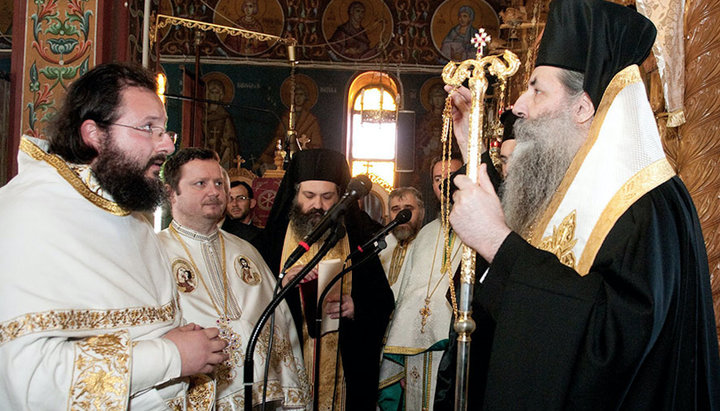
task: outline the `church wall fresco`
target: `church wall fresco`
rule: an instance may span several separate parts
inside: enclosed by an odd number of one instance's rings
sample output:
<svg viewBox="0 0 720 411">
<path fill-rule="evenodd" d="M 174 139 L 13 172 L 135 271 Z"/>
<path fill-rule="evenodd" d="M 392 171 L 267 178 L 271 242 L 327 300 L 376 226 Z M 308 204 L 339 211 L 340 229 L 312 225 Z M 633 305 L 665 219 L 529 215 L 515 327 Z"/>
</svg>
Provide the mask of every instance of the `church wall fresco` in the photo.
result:
<svg viewBox="0 0 720 411">
<path fill-rule="evenodd" d="M 36 137 L 44 137 L 43 129 L 64 95 L 67 87 L 73 80 L 83 74 L 95 64 L 96 30 L 96 21 L 98 13 L 98 5 L 96 1 L 83 0 L 65 2 L 51 1 L 39 1 L 27 5 L 26 20 L 33 23 L 26 26 L 26 40 L 22 79 L 22 108 L 21 132 Z"/>
<path fill-rule="evenodd" d="M 451 47 L 446 43 L 446 52 L 442 51 L 443 41 L 452 32 L 463 35 L 483 27 L 495 37 L 499 36 L 500 19 L 498 14 L 511 4 L 509 0 L 489 2 L 482 0 L 432 0 L 420 1 L 398 0 L 277 0 L 257 1 L 211 0 L 202 2 L 194 0 L 153 0 L 153 12 L 188 18 L 285 37 L 290 36 L 298 40 L 297 58 L 302 61 L 337 61 L 344 62 L 363 61 L 387 64 L 441 65 L 447 61 Z M 208 33 L 201 46 L 201 55 L 220 58 L 249 57 L 284 60 L 288 57 L 285 48 L 273 43 L 232 39 L 226 34 Z M 194 55 L 188 29 L 169 28 L 161 30 L 160 54 L 164 56 Z M 460 28 L 462 14 L 469 15 L 470 32 Z M 132 10 L 142 11 L 143 0 L 134 0 L 129 3 Z M 140 12 L 132 24 L 141 26 L 142 21 Z"/>
<path fill-rule="evenodd" d="M 324 147 L 344 149 L 345 91 L 349 81 L 358 71 L 357 62 L 383 70 L 397 71 L 404 90 L 400 103 L 402 109 L 416 111 L 416 128 L 423 136 L 419 153 L 432 152 L 431 136 L 439 124 L 438 109 L 428 105 L 427 86 L 421 94 L 422 83 L 433 77 L 437 79 L 459 34 L 467 36 L 484 26 L 494 35 L 498 35 L 500 22 L 497 11 L 506 9 L 504 5 L 497 2 L 493 5 L 482 0 L 409 1 L 355 0 L 305 0 L 233 1 L 153 0 L 153 11 L 170 15 L 252 30 L 298 39 L 296 53 L 300 71 L 314 82 L 313 88 L 320 90 L 318 100 L 297 119 L 299 127 L 304 127 L 312 148 L 321 140 Z M 239 152 L 250 164 L 262 157 L 265 164 L 270 163 L 268 155 L 287 122 L 287 106 L 279 100 L 278 88 L 288 77 L 287 48 L 280 44 L 235 38 L 229 35 L 204 32 L 200 44 L 201 76 L 212 71 L 221 73 L 232 79 L 235 86 L 233 103 L 223 110 L 231 114 L 238 141 Z M 162 28 L 151 56 L 156 59 L 158 52 L 172 84 L 174 80 L 172 65 L 183 64 L 192 71 L 196 51 L 193 45 L 194 34 L 186 28 Z M 141 26 L 142 13 L 131 12 L 131 26 Z M 332 69 L 311 68 L 315 64 L 332 64 Z M 259 66 L 262 61 L 273 61 L 277 67 Z M 461 58 L 470 57 L 470 51 L 454 55 Z M 143 2 L 135 0 L 130 7 L 140 8 Z M 416 163 L 420 168 L 426 159 L 421 157 Z M 172 118 L 174 105 L 170 103 L 168 107 Z M 131 44 L 131 49 L 137 54 L 137 44 Z M 131 28 L 130 33 L 138 33 L 137 28 Z M 254 63 L 243 66 L 244 61 Z M 469 28 L 463 32 L 463 24 Z M 170 63 L 179 60 L 184 63 Z M 424 93 L 422 101 L 417 100 Z"/>
</svg>

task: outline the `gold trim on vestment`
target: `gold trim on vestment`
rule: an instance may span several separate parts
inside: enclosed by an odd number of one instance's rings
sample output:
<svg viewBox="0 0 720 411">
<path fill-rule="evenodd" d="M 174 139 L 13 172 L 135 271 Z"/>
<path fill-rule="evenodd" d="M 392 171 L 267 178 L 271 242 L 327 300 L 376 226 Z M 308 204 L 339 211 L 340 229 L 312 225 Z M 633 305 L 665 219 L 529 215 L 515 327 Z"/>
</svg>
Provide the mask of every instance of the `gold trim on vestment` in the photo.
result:
<svg viewBox="0 0 720 411">
<path fill-rule="evenodd" d="M 170 410 L 175 411 L 184 411 L 185 396 L 179 396 L 165 401 L 165 404 Z"/>
<path fill-rule="evenodd" d="M 565 217 L 559 226 L 553 228 L 552 235 L 544 237 L 538 248 L 552 253 L 556 255 L 562 264 L 575 269 L 576 265 L 576 258 L 573 249 L 577 241 L 575 234 L 576 228 L 576 210 L 573 210 L 569 215 Z"/>
<path fill-rule="evenodd" d="M 177 303 L 175 299 L 160 307 L 147 307 L 101 310 L 77 310 L 73 309 L 61 310 L 53 310 L 42 312 L 25 314 L 0 324 L 0 345 L 29 334 L 54 330 L 91 330 L 121 328 L 155 323 L 173 321 L 177 312 Z"/>
<path fill-rule="evenodd" d="M 165 401 L 166 407 L 173 411 L 208 411 L 213 410 L 215 405 L 216 387 L 215 380 L 205 374 L 197 374 L 187 378 L 189 388 L 181 395 Z"/>
<path fill-rule="evenodd" d="M 338 329 L 322 334 L 320 343 L 321 349 L 319 385 L 320 389 L 319 396 L 319 409 L 334 409 L 341 411 L 345 409 L 345 384 L 344 371 L 341 357 L 336 355 L 339 349 L 339 334 Z M 310 338 L 305 319 L 305 308 L 301 293 L 301 300 L 303 319 L 303 328 L 302 332 L 304 361 L 305 368 L 310 377 L 309 382 L 313 383 L 314 373 L 314 358 L 315 338 Z M 348 236 L 344 235 L 322 260 L 340 259 L 342 261 L 350 252 L 350 248 Z M 295 234 L 291 224 L 289 224 L 286 232 L 281 260 L 282 266 L 290 254 L 297 246 L 299 240 Z M 309 251 L 304 254 L 293 266 L 307 264 L 317 253 L 322 245 L 319 240 L 311 246 Z M 352 287 L 352 271 L 344 275 L 342 282 L 342 295 L 350 295 Z M 337 395 L 333 395 L 336 379 L 338 382 Z M 321 294 L 323 290 L 318 290 L 317 295 Z M 337 377 L 335 372 L 337 368 Z"/>
<path fill-rule="evenodd" d="M 126 410 L 129 396 L 131 347 L 129 334 L 128 330 L 121 330 L 114 333 L 90 337 L 76 341 L 75 346 L 75 356 L 72 383 L 71 381 L 68 410 L 87 410 L 91 409 L 114 410 Z"/>
<path fill-rule="evenodd" d="M 597 110 L 589 131 L 588 137 L 578 151 L 560 184 L 553 195 L 549 204 L 527 239 L 533 246 L 538 247 L 543 238 L 542 236 L 565 196 L 570 186 L 574 180 L 587 155 L 593 147 L 597 139 L 610 107 L 612 103 L 619 93 L 626 87 L 634 83 L 642 81 L 640 75 L 638 65 L 632 65 L 627 67 L 615 75 L 605 92 Z"/>
<path fill-rule="evenodd" d="M 79 193 L 89 201 L 102 209 L 118 216 L 128 216 L 131 212 L 123 208 L 116 203 L 105 198 L 99 195 L 93 191 L 81 180 L 77 174 L 73 172 L 66 162 L 58 156 L 46 152 L 26 138 L 21 138 L 19 149 L 34 159 L 39 161 L 43 161 L 55 168 L 60 175 Z"/>
<path fill-rule="evenodd" d="M 415 355 L 427 351 L 428 348 L 413 348 L 394 346 L 385 346 L 383 350 L 384 353 L 389 354 Z"/>
<path fill-rule="evenodd" d="M 633 65 L 626 68 L 616 75 L 606 90 L 592 123 L 587 140 L 582 145 L 545 211 L 533 231 L 529 240 L 532 245 L 555 254 L 563 264 L 574 269 L 581 275 L 587 275 L 606 237 L 619 218 L 640 198 L 675 175 L 675 171 L 664 156 L 650 164 L 646 165 L 623 183 L 607 202 L 604 208 L 594 221 L 584 221 L 594 224 L 581 230 L 583 239 L 587 234 L 587 239 L 576 247 L 576 210 L 572 210 L 563 220 L 558 227 L 553 226 L 552 234 L 546 237 L 542 236 L 557 213 L 587 156 L 596 143 L 611 106 L 621 91 L 632 84 L 642 83 L 637 65 Z M 578 259 L 575 252 L 580 254 Z"/>
<path fill-rule="evenodd" d="M 423 376 L 424 384 L 422 405 L 423 403 L 423 411 L 429 409 L 428 406 L 431 402 L 430 396 L 432 385 L 433 378 L 432 373 L 432 351 L 424 353 L 423 360 Z"/>
<path fill-rule="evenodd" d="M 216 389 L 215 382 L 212 378 L 205 374 L 197 374 L 190 377 L 189 386 L 187 392 L 187 411 L 209 411 L 213 409 L 215 404 L 215 391 Z"/>
<path fill-rule="evenodd" d="M 405 374 L 404 368 L 403 367 L 403 372 L 398 373 L 392 376 L 381 381 L 380 381 L 378 389 L 382 390 L 400 381 L 406 377 Z"/>
<path fill-rule="evenodd" d="M 411 241 L 401 243 L 399 241 L 392 253 L 388 276 L 388 282 L 390 286 L 394 285 L 397 281 L 399 277 L 400 272 L 404 262 L 405 257 Z"/>
<path fill-rule="evenodd" d="M 266 402 L 280 401 L 282 405 L 281 409 L 299 408 L 301 409 L 310 403 L 309 395 L 302 392 L 302 389 L 295 388 L 283 387 L 278 380 L 268 382 L 266 397 Z M 217 399 L 216 406 L 216 411 L 237 410 L 243 409 L 245 405 L 244 396 L 244 389 Z M 263 381 L 253 383 L 253 404 L 262 404 L 262 391 Z M 283 399 L 272 399 L 279 396 Z"/>
<path fill-rule="evenodd" d="M 618 190 L 603 210 L 586 243 L 576 269 L 581 276 L 587 274 L 605 238 L 622 214 L 642 196 L 672 178 L 676 173 L 665 157 L 639 171 Z"/>
</svg>

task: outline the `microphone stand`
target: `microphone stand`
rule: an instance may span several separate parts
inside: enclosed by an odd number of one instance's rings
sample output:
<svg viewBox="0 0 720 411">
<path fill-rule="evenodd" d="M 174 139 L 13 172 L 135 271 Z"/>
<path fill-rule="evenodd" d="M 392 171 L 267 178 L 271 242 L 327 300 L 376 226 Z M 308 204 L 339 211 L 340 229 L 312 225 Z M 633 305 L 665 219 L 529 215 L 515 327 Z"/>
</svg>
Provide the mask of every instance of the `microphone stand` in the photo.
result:
<svg viewBox="0 0 720 411">
<path fill-rule="evenodd" d="M 379 239 L 376 247 L 371 251 L 360 261 L 345 268 L 336 275 L 326 286 L 320 295 L 316 308 L 315 321 L 316 338 L 314 343 L 314 347 L 313 394 L 313 410 L 318 411 L 319 403 L 319 384 L 320 362 L 321 345 L 320 340 L 322 336 L 322 309 L 324 300 L 334 284 L 349 272 L 363 264 L 371 258 L 378 255 L 380 251 L 384 249 L 387 245 L 384 239 Z M 340 310 L 340 320 L 342 319 L 342 291 L 341 289 Z M 337 329 L 340 329 L 340 321 Z"/>
<path fill-rule="evenodd" d="M 316 255 L 299 271 L 298 275 L 294 278 L 284 287 L 280 291 L 273 299 L 263 312 L 260 317 L 251 334 L 248 342 L 244 364 L 244 407 L 245 411 L 252 411 L 252 391 L 254 380 L 254 368 L 253 353 L 262 329 L 268 319 L 287 294 L 291 290 L 304 278 L 335 245 L 339 239 L 345 235 L 345 227 L 336 223 L 332 230 L 330 236 L 326 239 Z M 277 281 L 283 281 L 280 277 Z"/>
</svg>

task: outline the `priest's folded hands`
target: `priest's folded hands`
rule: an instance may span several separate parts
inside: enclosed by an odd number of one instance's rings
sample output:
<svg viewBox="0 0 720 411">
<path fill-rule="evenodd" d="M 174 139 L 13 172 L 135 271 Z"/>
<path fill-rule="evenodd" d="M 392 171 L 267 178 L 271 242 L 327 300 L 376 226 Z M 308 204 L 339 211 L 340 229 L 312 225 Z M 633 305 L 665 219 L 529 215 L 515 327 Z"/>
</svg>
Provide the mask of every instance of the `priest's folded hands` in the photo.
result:
<svg viewBox="0 0 720 411">
<path fill-rule="evenodd" d="M 165 334 L 164 338 L 168 339 L 176 345 L 180 354 L 182 365 L 181 372 L 181 376 L 187 376 L 202 373 L 211 373 L 217 365 L 228 359 L 228 355 L 222 351 L 229 344 L 220 338 L 218 328 L 204 328 L 194 323 L 190 323 L 185 325 L 171 330 Z"/>
</svg>

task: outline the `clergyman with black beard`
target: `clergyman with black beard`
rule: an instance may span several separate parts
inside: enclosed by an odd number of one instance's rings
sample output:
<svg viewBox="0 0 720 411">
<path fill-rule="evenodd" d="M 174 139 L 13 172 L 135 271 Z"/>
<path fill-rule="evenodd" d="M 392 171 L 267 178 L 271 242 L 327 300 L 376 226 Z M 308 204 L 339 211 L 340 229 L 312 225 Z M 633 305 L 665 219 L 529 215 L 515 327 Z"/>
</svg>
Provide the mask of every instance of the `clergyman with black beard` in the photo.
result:
<svg viewBox="0 0 720 411">
<path fill-rule="evenodd" d="M 476 330 L 472 335 L 469 409 L 720 409 L 720 361 L 704 239 L 692 199 L 664 152 L 639 68 L 652 49 L 657 31 L 650 20 L 630 8 L 602 0 L 552 0 L 528 88 L 514 104 L 517 146 L 512 157 L 501 203 L 482 165 L 476 183 L 467 176 L 457 176 L 450 222 L 463 243 L 475 250 L 487 270 L 478 278 L 472 304 Z M 453 92 L 455 135 L 460 140 L 468 140 L 469 90 Z M 447 398 L 436 398 L 436 409 L 452 407 Z M 454 367 L 438 379 L 446 384 L 456 372 Z"/>
<path fill-rule="evenodd" d="M 340 196 L 338 185 L 328 186 L 328 191 L 323 193 L 318 194 L 314 197 L 322 201 L 319 202 L 307 203 L 302 200 L 298 201 L 298 196 L 294 197 L 290 213 L 290 223 L 297 237 L 302 238 L 311 233 L 332 205 L 336 203 Z M 330 233 L 331 229 L 324 233 L 318 241 L 324 241 Z M 296 192 L 300 193 L 300 185 L 303 183 L 296 184 Z M 325 195 L 328 198 L 320 198 Z"/>
<path fill-rule="evenodd" d="M 106 64 L 94 68 L 70 84 L 64 104 L 56 116 L 49 136 L 49 149 L 43 150 L 43 141 L 23 136 L 18 157 L 19 174 L 0 190 L 0 225 L 4 230 L 0 243 L 0 325 L 31 317 L 41 319 L 0 343 L 0 360 L 4 365 L 21 361 L 23 366 L 2 367 L 0 379 L 13 383 L 0 385 L 0 403 L 8 409 L 40 409 L 52 404 L 67 404 L 67 408 L 84 408 L 86 403 L 118 404 L 122 408 L 150 410 L 167 408 L 169 403 L 185 402 L 187 380 L 178 378 L 212 371 L 214 366 L 227 358 L 221 351 L 227 344 L 219 338 L 217 328 L 203 329 L 192 323 L 181 327 L 183 320 L 176 304 L 176 290 L 169 265 L 152 228 L 140 211 L 151 210 L 163 198 L 158 173 L 167 155 L 174 151 L 175 134 L 165 129 L 166 111 L 155 91 L 156 85 L 151 73 L 139 67 L 120 64 Z M 104 365 L 93 390 L 88 388 L 88 361 Z"/>
<path fill-rule="evenodd" d="M 100 185 L 121 207 L 135 211 L 151 211 L 163 201 L 165 193 L 159 178 L 159 171 L 156 166 L 162 166 L 167 156 L 164 152 L 154 155 L 144 164 L 140 163 L 127 155 L 117 146 L 116 138 L 107 138 L 102 140 L 100 153 L 91 167 Z"/>
<path fill-rule="evenodd" d="M 379 259 L 374 255 L 352 258 L 352 264 L 369 257 L 366 262 L 354 268 L 343 280 L 342 293 L 332 291 L 325 300 L 324 313 L 331 320 L 338 319 L 339 326 L 322 334 L 320 343 L 318 404 L 321 409 L 339 408 L 363 410 L 375 408 L 382 339 L 393 307 L 393 296 Z M 277 273 L 302 240 L 340 199 L 350 179 L 349 169 L 345 156 L 336 151 L 324 149 L 311 149 L 297 152 L 292 158 L 277 192 L 264 232 L 260 235 L 261 251 L 270 268 Z M 322 290 L 318 290 L 318 267 L 312 267 L 309 274 L 297 288 L 288 292 L 287 300 L 304 346 L 306 370 L 314 370 L 313 350 L 316 339 L 314 319 L 317 296 Z M 336 259 L 343 261 L 349 254 L 370 239 L 382 227 L 357 206 L 357 202 L 352 202 L 343 218 L 347 233 L 328 253 L 320 264 L 327 264 Z M 288 270 L 282 281 L 285 286 L 317 253 L 324 239 L 320 239 L 310 246 L 308 251 Z"/>
</svg>

